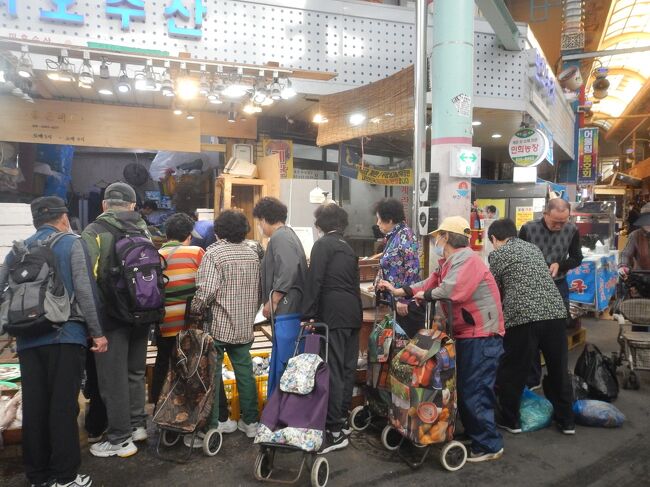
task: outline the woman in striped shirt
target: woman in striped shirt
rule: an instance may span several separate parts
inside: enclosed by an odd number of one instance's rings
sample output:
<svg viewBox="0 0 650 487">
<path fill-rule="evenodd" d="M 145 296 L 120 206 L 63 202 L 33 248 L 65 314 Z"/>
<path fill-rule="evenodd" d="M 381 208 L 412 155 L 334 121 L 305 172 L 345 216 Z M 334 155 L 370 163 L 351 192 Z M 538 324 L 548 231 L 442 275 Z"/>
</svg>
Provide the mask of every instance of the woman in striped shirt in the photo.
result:
<svg viewBox="0 0 650 487">
<path fill-rule="evenodd" d="M 160 254 L 167 260 L 167 268 L 164 273 L 169 279 L 165 289 L 165 316 L 163 322 L 159 324 L 157 339 L 157 354 L 152 383 L 152 397 L 154 404 L 157 403 L 169 367 L 171 354 L 178 334 L 185 326 L 185 312 L 187 300 L 196 293 L 196 274 L 205 252 L 202 248 L 189 245 L 194 224 L 192 218 L 183 213 L 177 213 L 169 218 L 166 223 L 166 233 L 168 240 L 160 250 Z"/>
</svg>

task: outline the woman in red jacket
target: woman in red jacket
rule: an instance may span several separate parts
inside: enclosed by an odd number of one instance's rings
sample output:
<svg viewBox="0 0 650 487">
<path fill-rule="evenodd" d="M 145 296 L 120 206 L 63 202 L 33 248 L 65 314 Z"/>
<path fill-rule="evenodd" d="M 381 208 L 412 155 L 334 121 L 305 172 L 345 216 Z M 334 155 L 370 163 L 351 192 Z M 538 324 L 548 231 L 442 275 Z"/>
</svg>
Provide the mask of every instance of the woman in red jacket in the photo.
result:
<svg viewBox="0 0 650 487">
<path fill-rule="evenodd" d="M 457 379 L 459 410 L 466 434 L 472 439 L 471 451 L 467 461 L 476 462 L 498 459 L 503 455 L 503 440 L 497 429 L 494 416 L 495 395 L 494 386 L 499 360 L 503 352 L 502 340 L 505 333 L 503 316 L 498 288 L 490 270 L 479 256 L 469 248 L 470 227 L 463 217 L 450 217 L 443 220 L 439 228 L 432 233 L 435 238 L 435 251 L 441 257 L 438 269 L 425 280 L 416 284 L 397 289 L 386 281 L 381 281 L 379 286 L 391 292 L 396 296 L 406 296 L 426 301 L 447 300 L 452 301 L 453 332 L 456 342 L 457 364 Z"/>
</svg>

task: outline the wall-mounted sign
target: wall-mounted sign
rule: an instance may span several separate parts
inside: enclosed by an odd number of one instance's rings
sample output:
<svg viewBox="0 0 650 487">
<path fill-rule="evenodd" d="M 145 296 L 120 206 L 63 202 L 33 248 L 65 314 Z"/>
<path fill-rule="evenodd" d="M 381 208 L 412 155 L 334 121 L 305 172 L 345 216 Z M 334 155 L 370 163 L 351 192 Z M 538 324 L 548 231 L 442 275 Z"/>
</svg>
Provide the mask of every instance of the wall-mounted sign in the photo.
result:
<svg viewBox="0 0 650 487">
<path fill-rule="evenodd" d="M 207 13 L 207 7 L 202 0 L 166 0 L 157 4 L 158 11 L 152 17 L 155 23 L 157 16 L 167 20 L 168 36 L 199 40 L 202 36 L 203 23 Z M 86 21 L 86 12 L 82 11 L 75 0 L 42 0 L 43 7 L 39 9 L 39 20 L 44 22 L 77 26 L 83 26 Z M 103 7 L 104 14 L 109 18 L 119 20 L 122 31 L 130 31 L 133 21 L 146 22 L 148 12 L 154 9 L 151 5 L 147 6 L 145 0 L 105 0 Z M 33 2 L 25 0 L 7 0 L 6 5 L 8 15 L 12 18 L 19 18 L 25 9 L 32 8 L 26 4 Z M 88 18 L 95 12 L 88 12 Z"/>
<path fill-rule="evenodd" d="M 450 152 L 450 177 L 477 178 L 481 176 L 481 148 L 468 146 L 455 146 Z"/>
<path fill-rule="evenodd" d="M 598 128 L 580 128 L 579 132 L 578 165 L 577 184 L 592 184 L 596 182 L 597 177 L 598 141 Z"/>
<path fill-rule="evenodd" d="M 526 167 L 537 166 L 547 157 L 549 143 L 548 139 L 544 133 L 538 129 L 522 128 L 512 136 L 509 145 L 509 153 L 512 160 L 518 166 Z"/>
</svg>

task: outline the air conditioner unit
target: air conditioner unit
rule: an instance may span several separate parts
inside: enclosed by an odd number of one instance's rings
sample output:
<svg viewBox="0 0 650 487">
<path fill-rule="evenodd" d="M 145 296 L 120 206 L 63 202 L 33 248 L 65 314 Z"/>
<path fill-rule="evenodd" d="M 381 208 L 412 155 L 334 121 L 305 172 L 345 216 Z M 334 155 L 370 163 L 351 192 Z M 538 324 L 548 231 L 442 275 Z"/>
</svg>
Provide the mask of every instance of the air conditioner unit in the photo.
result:
<svg viewBox="0 0 650 487">
<path fill-rule="evenodd" d="M 420 235 L 426 235 L 430 233 L 435 230 L 438 226 L 438 207 L 420 207 L 418 213 L 418 227 Z"/>
<path fill-rule="evenodd" d="M 438 201 L 439 189 L 439 173 L 421 173 L 418 184 L 418 195 L 420 203 L 435 203 Z"/>
<path fill-rule="evenodd" d="M 257 167 L 253 164 L 244 160 L 231 157 L 224 169 L 224 173 L 227 174 L 238 177 L 253 178 L 257 177 Z"/>
</svg>

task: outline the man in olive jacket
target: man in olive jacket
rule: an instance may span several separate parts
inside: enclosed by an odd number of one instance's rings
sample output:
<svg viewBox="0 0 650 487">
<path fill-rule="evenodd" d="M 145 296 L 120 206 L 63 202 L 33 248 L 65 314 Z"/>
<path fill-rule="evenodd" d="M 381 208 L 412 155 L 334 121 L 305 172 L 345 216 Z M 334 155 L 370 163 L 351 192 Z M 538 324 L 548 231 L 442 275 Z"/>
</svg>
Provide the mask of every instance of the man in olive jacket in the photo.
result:
<svg viewBox="0 0 650 487">
<path fill-rule="evenodd" d="M 147 440 L 145 404 L 145 375 L 148 326 L 135 326 L 130 323 L 121 322 L 106 312 L 111 303 L 108 277 L 115 247 L 116 235 L 127 233 L 149 237 L 145 223 L 140 214 L 134 210 L 136 202 L 136 192 L 127 183 L 117 182 L 107 187 L 103 204 L 103 213 L 83 231 L 82 237 L 87 244 L 104 309 L 104 320 L 106 332 L 110 345 L 107 353 L 95 357 L 100 395 L 105 405 L 108 422 L 106 440 L 92 445 L 90 451 L 94 456 L 103 457 L 116 456 L 127 457 L 138 452 L 134 442 Z M 100 398 L 91 398 L 91 402 Z"/>
</svg>

